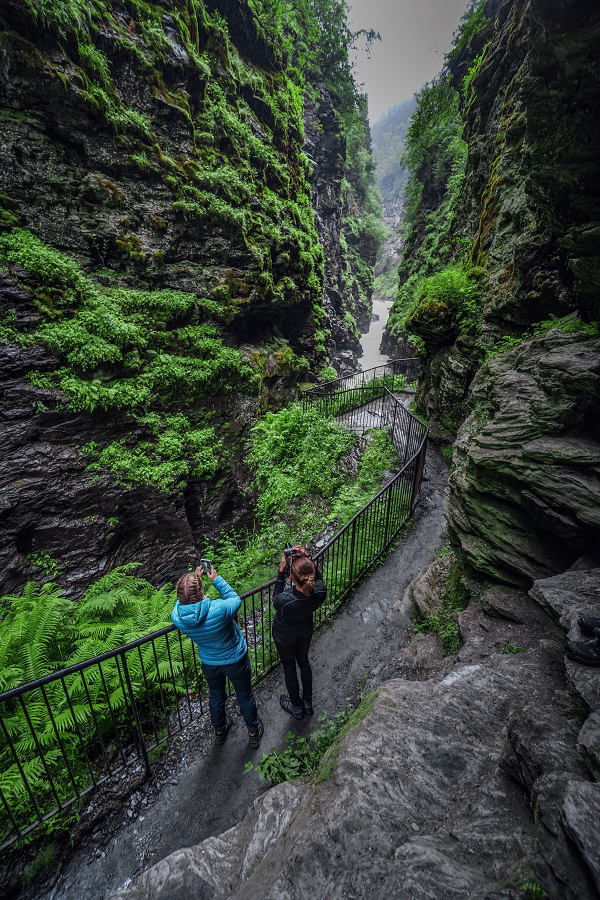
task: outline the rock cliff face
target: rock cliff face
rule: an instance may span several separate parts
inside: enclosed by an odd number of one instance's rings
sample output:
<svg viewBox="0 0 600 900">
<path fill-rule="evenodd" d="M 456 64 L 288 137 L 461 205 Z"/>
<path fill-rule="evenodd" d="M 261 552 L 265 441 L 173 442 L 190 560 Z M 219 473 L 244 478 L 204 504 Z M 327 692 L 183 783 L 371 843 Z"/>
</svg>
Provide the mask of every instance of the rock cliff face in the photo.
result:
<svg viewBox="0 0 600 900">
<path fill-rule="evenodd" d="M 400 231 L 404 220 L 405 208 L 405 199 L 404 194 L 408 173 L 400 162 L 404 149 L 405 139 L 411 117 L 416 107 L 416 100 L 414 97 L 389 110 L 372 128 L 373 155 L 377 165 L 377 180 L 382 196 L 384 222 L 390 235 L 381 249 L 375 268 L 375 292 L 388 297 L 395 297 L 397 285 L 396 273 L 404 245 L 404 237 Z M 392 345 L 393 339 L 386 329 L 384 336 L 384 345 Z"/>
<path fill-rule="evenodd" d="M 346 270 L 356 268 L 339 240 L 344 233 L 344 203 L 342 195 L 342 184 L 346 174 L 347 147 L 335 110 L 335 99 L 323 82 L 317 84 L 318 98 L 315 102 L 308 94 L 305 99 L 305 148 L 309 161 L 313 164 L 312 187 L 312 201 L 315 212 L 317 233 L 323 247 L 325 266 L 323 304 L 331 334 L 328 344 L 328 355 L 335 363 L 341 376 L 355 369 L 358 355 L 361 351 L 358 335 L 344 320 L 345 312 L 357 316 L 360 323 L 369 318 L 366 304 L 360 297 L 351 293 L 345 277 Z"/>
<path fill-rule="evenodd" d="M 76 5 L 26 3 L 10 0 L 2 6 L 0 25 L 0 245 L 0 369 L 3 440 L 0 450 L 0 594 L 21 588 L 27 579 L 56 579 L 73 595 L 113 566 L 133 560 L 143 563 L 139 573 L 160 584 L 178 574 L 220 529 L 250 522 L 252 513 L 242 446 L 259 411 L 295 396 L 298 381 L 323 366 L 330 324 L 330 351 L 355 359 L 356 340 L 343 317 L 358 305 L 323 297 L 323 249 L 338 259 L 341 179 L 346 149 L 327 96 L 313 121 L 306 110 L 308 147 L 313 150 L 319 116 L 326 134 L 313 171 L 304 154 L 303 103 L 283 49 L 258 26 L 249 5 L 181 0 L 167 10 L 160 3 L 89 4 L 81 16 Z M 333 291 L 340 288 L 334 261 L 326 275 Z M 325 186 L 332 168 L 341 172 L 326 198 Z M 329 232 L 328 201 L 337 209 Z M 319 234 L 310 201 L 313 193 L 318 214 Z"/>
<path fill-rule="evenodd" d="M 460 428 L 454 447 L 454 465 L 447 496 L 447 516 L 450 529 L 468 565 L 501 581 L 527 586 L 535 579 L 546 577 L 571 565 L 581 554 L 594 554 L 600 546 L 600 339 L 564 333 L 558 328 L 494 357 L 479 371 L 468 394 L 474 410 Z"/>
<path fill-rule="evenodd" d="M 426 356 L 419 393 L 420 409 L 454 435 L 459 427 L 448 506 L 451 539 L 468 564 L 498 579 L 523 585 L 561 570 L 598 541 L 598 520 L 593 510 L 598 500 L 597 465 L 598 329 L 598 160 L 600 156 L 599 98 L 600 68 L 593 49 L 600 33 L 600 15 L 596 4 L 539 0 L 491 0 L 482 9 L 486 18 L 471 42 L 450 62 L 455 85 L 461 92 L 468 160 L 453 227 L 453 240 L 466 249 L 478 292 L 477 307 L 460 317 L 455 308 L 423 302 L 409 324 L 425 343 Z M 423 203 L 432 205 L 425 189 Z"/>
</svg>

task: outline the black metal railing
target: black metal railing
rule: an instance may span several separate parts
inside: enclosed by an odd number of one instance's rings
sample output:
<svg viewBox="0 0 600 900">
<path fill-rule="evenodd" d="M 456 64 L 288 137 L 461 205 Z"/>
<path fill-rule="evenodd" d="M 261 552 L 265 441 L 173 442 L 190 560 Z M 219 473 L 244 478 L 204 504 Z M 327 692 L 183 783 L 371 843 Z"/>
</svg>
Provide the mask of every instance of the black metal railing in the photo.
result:
<svg viewBox="0 0 600 900">
<path fill-rule="evenodd" d="M 203 714 L 202 677 L 195 645 L 172 625 L 130 643 L 0 694 L 0 851 L 8 847 L 52 817 L 75 806 L 124 769 L 134 767 L 150 778 L 153 753 L 174 735 Z M 375 427 L 387 428 L 399 458 L 400 470 L 314 557 L 329 589 L 326 604 L 315 614 L 317 623 L 329 618 L 369 570 L 388 551 L 410 516 L 419 490 L 427 445 L 427 427 L 409 412 L 394 392 L 416 377 L 416 361 L 408 358 L 311 388 L 303 393 L 303 403 L 340 417 L 341 423 L 361 434 Z M 256 682 L 278 663 L 271 632 L 273 580 L 244 593 L 238 619 L 247 640 Z"/>
</svg>

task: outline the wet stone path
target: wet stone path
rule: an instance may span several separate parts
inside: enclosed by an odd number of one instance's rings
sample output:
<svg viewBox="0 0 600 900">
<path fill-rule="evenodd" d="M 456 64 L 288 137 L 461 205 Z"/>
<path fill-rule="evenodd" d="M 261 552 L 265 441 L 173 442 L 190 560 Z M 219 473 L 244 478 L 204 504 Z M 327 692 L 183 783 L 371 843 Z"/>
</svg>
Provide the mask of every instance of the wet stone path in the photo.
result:
<svg viewBox="0 0 600 900">
<path fill-rule="evenodd" d="M 290 729 L 303 736 L 309 733 L 312 720 L 294 721 L 279 707 L 279 695 L 285 691 L 282 672 L 279 667 L 256 688 L 259 710 L 266 727 L 261 749 L 253 754 L 249 751 L 247 733 L 235 703 L 231 705 L 235 724 L 223 749 L 212 746 L 212 733 L 207 715 L 190 727 L 171 749 L 157 779 L 136 789 L 125 805 L 82 846 L 77 848 L 51 889 L 37 895 L 42 900 L 101 900 L 134 880 L 138 874 L 180 847 L 189 847 L 232 827 L 243 818 L 255 798 L 269 787 L 255 772 L 244 774 L 246 761 L 259 759 L 264 751 L 285 746 L 285 736 Z M 389 657 L 405 639 L 410 623 L 405 615 L 390 610 L 419 571 L 430 563 L 443 541 L 443 498 L 449 466 L 434 447 L 430 447 L 420 496 L 409 531 L 387 560 L 365 581 L 335 615 L 332 624 L 314 638 L 310 653 L 314 676 L 316 712 L 325 709 L 331 717 L 345 708 L 348 697 L 354 701 L 369 671 Z"/>
</svg>

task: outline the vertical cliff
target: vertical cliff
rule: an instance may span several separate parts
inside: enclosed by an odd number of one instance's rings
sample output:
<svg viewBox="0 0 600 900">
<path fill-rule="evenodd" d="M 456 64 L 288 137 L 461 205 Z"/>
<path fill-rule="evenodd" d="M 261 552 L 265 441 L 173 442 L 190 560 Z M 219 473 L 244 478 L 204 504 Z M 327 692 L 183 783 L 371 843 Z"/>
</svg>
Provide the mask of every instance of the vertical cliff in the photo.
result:
<svg viewBox="0 0 600 900">
<path fill-rule="evenodd" d="M 522 585 L 565 569 L 581 554 L 596 552 L 600 535 L 597 509 L 600 498 L 598 412 L 598 275 L 600 268 L 598 253 L 599 65 L 595 50 L 600 32 L 600 16 L 596 4 L 537 0 L 493 0 L 473 7 L 448 60 L 448 68 L 420 107 L 420 127 L 432 129 L 427 107 L 443 109 L 449 131 L 437 135 L 438 147 L 413 170 L 416 201 L 412 234 L 393 322 L 398 332 L 404 327 L 419 338 L 425 359 L 419 391 L 420 409 L 451 438 L 458 432 L 448 499 L 450 534 L 465 563 L 495 578 Z"/>
<path fill-rule="evenodd" d="M 408 172 L 402 161 L 406 136 L 411 117 L 416 107 L 416 98 L 414 97 L 393 107 L 374 124 L 372 131 L 373 153 L 377 168 L 377 182 L 381 192 L 383 204 L 383 218 L 390 235 L 381 249 L 375 268 L 375 290 L 379 295 L 394 298 L 397 287 L 396 272 L 401 259 L 404 242 L 402 231 L 405 211 L 405 188 L 408 177 Z"/>
<path fill-rule="evenodd" d="M 327 176 L 310 165 L 304 152 L 304 74 L 288 38 L 272 31 L 246 2 L 179 0 L 173 3 L 49 2 L 7 0 L 0 14 L 0 169 L 0 367 L 3 440 L 0 455 L 0 593 L 17 589 L 29 578 L 54 578 L 73 594 L 115 565 L 134 560 L 142 563 L 141 573 L 161 583 L 188 565 L 202 542 L 225 528 L 252 521 L 243 451 L 248 427 L 262 409 L 295 396 L 297 381 L 320 369 L 339 341 L 331 336 L 323 297 L 325 242 L 311 206 L 316 184 Z M 329 318 L 352 350 L 356 345 L 349 317 L 361 304 L 354 299 Z M 346 153 L 338 118 L 332 113 L 330 128 L 346 174 Z M 339 253 L 339 231 L 331 247 Z"/>
</svg>

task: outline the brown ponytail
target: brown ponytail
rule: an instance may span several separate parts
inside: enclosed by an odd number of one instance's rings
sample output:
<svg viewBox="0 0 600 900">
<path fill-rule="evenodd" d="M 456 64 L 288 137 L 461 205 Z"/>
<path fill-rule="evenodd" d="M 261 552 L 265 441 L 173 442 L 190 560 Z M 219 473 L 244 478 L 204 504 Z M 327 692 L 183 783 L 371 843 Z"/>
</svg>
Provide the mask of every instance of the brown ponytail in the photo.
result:
<svg viewBox="0 0 600 900">
<path fill-rule="evenodd" d="M 292 558 L 291 569 L 291 575 L 297 588 L 306 596 L 310 596 L 314 592 L 316 576 L 316 569 L 314 564 L 310 558 L 304 556 Z"/>
<path fill-rule="evenodd" d="M 185 605 L 196 603 L 204 599 L 204 591 L 201 577 L 194 573 L 187 573 L 180 578 L 176 586 L 177 598 L 180 603 Z"/>
</svg>

